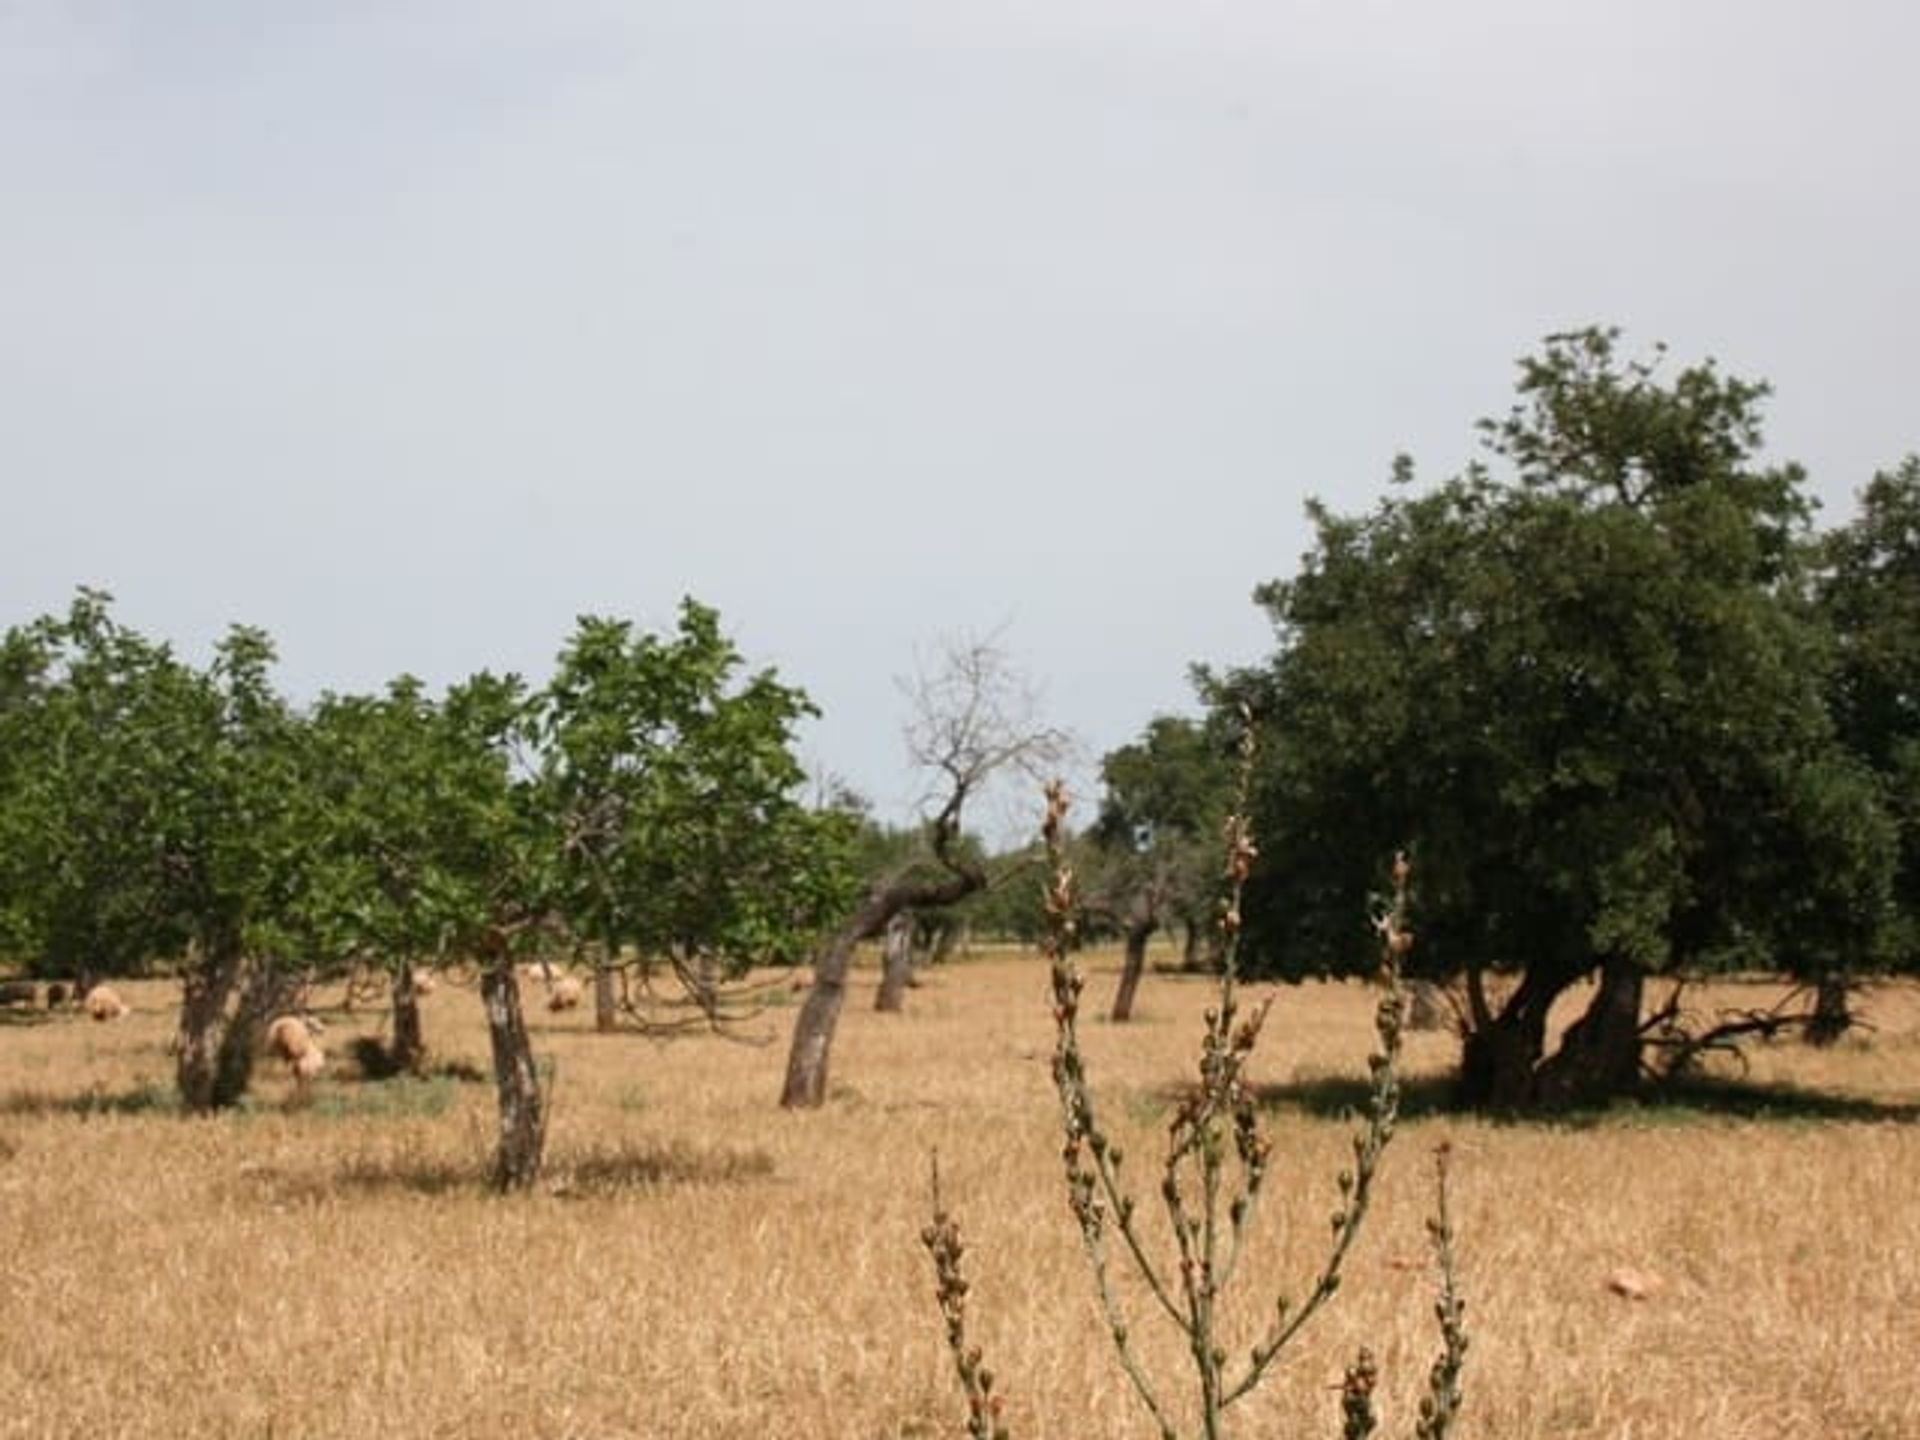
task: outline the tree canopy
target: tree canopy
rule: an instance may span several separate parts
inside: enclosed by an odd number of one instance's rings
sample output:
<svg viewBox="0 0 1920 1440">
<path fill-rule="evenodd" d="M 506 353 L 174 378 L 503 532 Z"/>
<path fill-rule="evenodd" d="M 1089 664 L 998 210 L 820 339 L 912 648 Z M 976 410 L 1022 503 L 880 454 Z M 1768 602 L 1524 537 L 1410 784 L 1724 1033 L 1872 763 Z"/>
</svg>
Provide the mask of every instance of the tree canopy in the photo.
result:
<svg viewBox="0 0 1920 1440">
<path fill-rule="evenodd" d="M 1469 1016 L 1463 1075 L 1468 1098 L 1500 1104 L 1568 1103 L 1610 1094 L 1638 1078 L 1644 979 L 1754 966 L 1809 976 L 1885 963 L 1893 834 L 1871 766 L 1843 743 L 1830 712 L 1831 634 L 1806 604 L 1810 504 L 1799 468 L 1760 463 L 1762 386 L 1726 377 L 1709 361 L 1666 376 L 1662 358 L 1625 360 L 1610 330 L 1555 336 L 1521 368 L 1517 402 L 1506 418 L 1482 423 L 1490 458 L 1436 488 L 1417 490 L 1409 461 L 1395 465 L 1399 491 L 1358 517 L 1312 507 L 1316 541 L 1297 576 L 1257 591 L 1278 638 L 1271 662 L 1228 680 L 1227 691 L 1255 702 L 1270 733 L 1255 820 L 1265 850 L 1247 899 L 1250 957 L 1273 973 L 1358 972 L 1371 962 L 1363 918 L 1388 856 L 1405 844 L 1417 854 L 1420 965 L 1463 982 Z M 1548 1055 L 1546 1011 L 1576 981 L 1601 978 L 1588 1018 Z M 1487 983 L 1493 971 L 1513 977 L 1504 996 Z"/>
</svg>

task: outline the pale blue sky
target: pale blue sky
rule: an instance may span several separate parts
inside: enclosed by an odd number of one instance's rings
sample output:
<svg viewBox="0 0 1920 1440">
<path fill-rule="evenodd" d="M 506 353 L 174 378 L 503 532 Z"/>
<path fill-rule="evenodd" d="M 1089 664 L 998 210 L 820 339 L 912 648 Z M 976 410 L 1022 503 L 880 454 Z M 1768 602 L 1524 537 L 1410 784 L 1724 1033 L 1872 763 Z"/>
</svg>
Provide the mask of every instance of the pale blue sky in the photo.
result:
<svg viewBox="0 0 1920 1440">
<path fill-rule="evenodd" d="M 404 668 L 442 682 L 481 666 L 540 672 L 580 611 L 669 623 L 683 592 L 715 604 L 747 653 L 809 689 L 826 712 L 806 751 L 898 814 L 909 801 L 894 680 L 944 633 L 993 630 L 1046 687 L 1049 714 L 1101 752 L 1187 699 L 1187 664 L 1252 659 L 1267 646 L 1250 588 L 1292 568 L 1306 541 L 1301 501 L 1370 504 L 1401 448 L 1437 477 L 1471 454 L 1473 418 L 1506 406 L 1515 360 L 1548 331 L 1600 319 L 1773 383 L 1772 448 L 1808 463 L 1835 516 L 1871 471 L 1920 446 L 1918 9 L 1903 3 L 1286 3 L 1282 0 L 509 4 L 0 0 L 0 623 L 60 607 L 78 582 L 112 588 L 129 623 L 196 648 L 234 619 L 272 631 L 291 691 L 374 687 Z"/>
</svg>

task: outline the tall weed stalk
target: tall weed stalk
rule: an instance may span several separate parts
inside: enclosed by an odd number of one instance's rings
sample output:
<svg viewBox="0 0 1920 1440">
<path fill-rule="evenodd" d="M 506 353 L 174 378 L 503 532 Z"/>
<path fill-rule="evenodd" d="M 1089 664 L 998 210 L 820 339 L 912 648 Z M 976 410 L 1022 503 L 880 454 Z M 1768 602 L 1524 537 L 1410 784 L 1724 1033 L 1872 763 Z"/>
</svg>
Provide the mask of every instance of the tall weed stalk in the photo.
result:
<svg viewBox="0 0 1920 1440">
<path fill-rule="evenodd" d="M 1408 924 L 1409 863 L 1403 855 L 1393 864 L 1393 896 L 1374 922 L 1380 935 L 1382 996 L 1374 1014 L 1377 1047 L 1368 1060 L 1370 1083 L 1364 1118 L 1351 1140 L 1352 1163 L 1338 1174 L 1327 1250 L 1302 1298 L 1276 1296 L 1265 1331 L 1249 1346 L 1231 1344 L 1222 1327 L 1223 1301 L 1240 1268 L 1273 1153 L 1245 1073 L 1270 1009 L 1270 998 L 1242 1010 L 1238 972 L 1242 896 L 1257 852 L 1247 817 L 1254 739 L 1249 725 L 1243 741 L 1237 802 L 1226 828 L 1226 894 L 1219 908 L 1224 957 L 1217 998 L 1206 1013 L 1196 1080 L 1177 1107 L 1155 1186 L 1157 1206 L 1172 1243 L 1170 1262 L 1158 1260 L 1143 1230 L 1143 1208 L 1126 1182 L 1123 1149 L 1102 1123 L 1078 1035 L 1084 980 L 1073 959 L 1079 903 L 1064 845 L 1068 795 L 1060 782 L 1049 785 L 1043 834 L 1052 868 L 1045 903 L 1055 1042 L 1051 1070 L 1061 1106 L 1065 1187 L 1119 1367 L 1163 1440 L 1180 1440 L 1176 1416 L 1197 1414 L 1199 1440 L 1227 1440 L 1227 1412 L 1271 1377 L 1278 1359 L 1340 1287 L 1345 1262 L 1366 1218 L 1383 1155 L 1394 1133 L 1400 1099 L 1396 1070 L 1405 1012 L 1399 972 L 1414 939 Z M 940 1304 L 968 1407 L 968 1435 L 976 1440 L 1007 1440 L 992 1374 L 964 1333 L 966 1287 L 958 1227 L 939 1197 L 936 1171 L 933 1222 L 922 1236 L 934 1259 Z M 1455 1274 L 1448 1200 L 1448 1160 L 1444 1147 L 1435 1157 L 1436 1214 L 1428 1226 L 1442 1280 L 1435 1308 L 1443 1342 L 1420 1407 L 1416 1440 L 1446 1440 L 1461 1402 L 1460 1379 L 1467 1342 Z M 1147 1373 L 1115 1274 L 1130 1269 L 1144 1291 L 1143 1305 L 1177 1330 L 1190 1360 L 1183 1386 L 1192 1393 L 1176 1403 L 1173 1380 Z M 1375 1361 L 1363 1348 L 1340 1386 L 1343 1434 L 1353 1440 L 1375 1433 Z"/>
</svg>

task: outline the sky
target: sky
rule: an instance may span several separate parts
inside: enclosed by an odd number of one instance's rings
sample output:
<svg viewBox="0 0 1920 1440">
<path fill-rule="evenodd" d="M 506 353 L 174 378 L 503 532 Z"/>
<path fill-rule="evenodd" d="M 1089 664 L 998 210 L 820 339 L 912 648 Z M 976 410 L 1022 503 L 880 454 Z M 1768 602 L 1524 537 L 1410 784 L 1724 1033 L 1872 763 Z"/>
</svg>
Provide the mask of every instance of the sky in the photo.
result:
<svg viewBox="0 0 1920 1440">
<path fill-rule="evenodd" d="M 1272 648 L 1253 586 L 1297 569 L 1309 496 L 1351 512 L 1380 500 L 1397 451 L 1439 480 L 1477 454 L 1472 420 L 1507 408 L 1517 361 L 1550 332 L 1597 322 L 1771 384 L 1769 455 L 1804 462 L 1834 524 L 1872 473 L 1919 447 L 1920 9 L 1901 0 L 1371 3 L 1367 0 L 759 0 L 0 1 L 0 625 L 63 608 L 77 584 L 113 591 L 123 621 L 198 654 L 233 621 L 269 630 L 289 694 L 375 689 L 403 671 L 443 684 L 483 667 L 541 677 L 580 613 L 670 628 L 684 594 L 714 606 L 747 658 L 804 687 L 822 709 L 802 753 L 903 819 L 922 788 L 905 761 L 900 683 L 954 642 L 993 636 L 1089 758 L 1128 741 L 1157 713 L 1193 710 L 1189 666 L 1253 662 Z"/>
</svg>

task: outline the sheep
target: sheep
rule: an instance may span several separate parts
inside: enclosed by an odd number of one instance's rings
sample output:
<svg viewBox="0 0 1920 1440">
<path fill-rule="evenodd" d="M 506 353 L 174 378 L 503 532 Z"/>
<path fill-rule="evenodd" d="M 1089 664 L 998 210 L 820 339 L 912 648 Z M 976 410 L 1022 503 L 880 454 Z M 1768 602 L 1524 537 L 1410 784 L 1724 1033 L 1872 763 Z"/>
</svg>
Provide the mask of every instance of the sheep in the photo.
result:
<svg viewBox="0 0 1920 1440">
<path fill-rule="evenodd" d="M 437 983 L 431 972 L 416 969 L 412 973 L 412 986 L 416 996 L 423 997 L 433 994 Z"/>
<path fill-rule="evenodd" d="M 324 1071 L 326 1060 L 324 1051 L 314 1036 L 310 1021 L 295 1014 L 283 1014 L 271 1022 L 266 1031 L 266 1045 L 269 1053 L 285 1062 L 295 1082 L 297 1094 L 304 1095 L 313 1081 Z"/>
<path fill-rule="evenodd" d="M 51 1011 L 64 1006 L 69 1000 L 69 986 L 63 982 L 55 981 L 48 985 L 46 993 L 46 1008 Z"/>
<path fill-rule="evenodd" d="M 30 1009 L 37 1005 L 37 993 L 35 985 L 30 981 L 0 981 L 0 1007 L 24 1006 Z"/>
<path fill-rule="evenodd" d="M 552 982 L 548 1000 L 549 1009 L 556 1012 L 576 1008 L 581 1002 L 584 988 L 576 977 L 563 975 Z"/>
<path fill-rule="evenodd" d="M 83 1002 L 83 1007 L 88 1016 L 97 1022 L 106 1022 L 120 1019 L 130 1013 L 130 1008 L 110 986 L 98 985 L 88 992 Z"/>
</svg>

